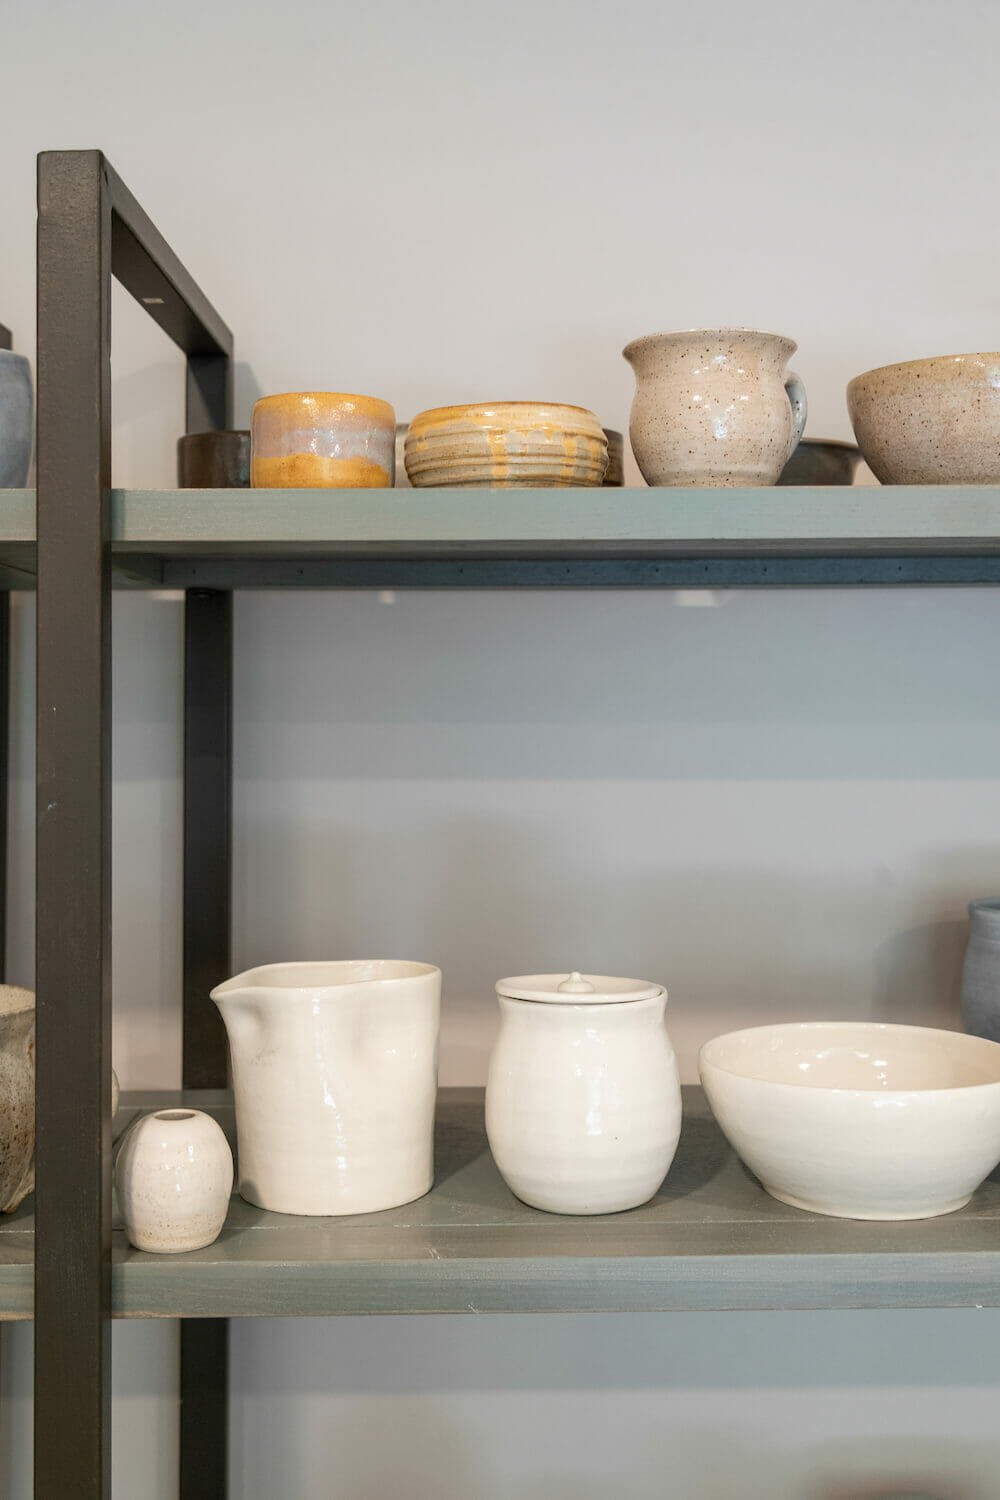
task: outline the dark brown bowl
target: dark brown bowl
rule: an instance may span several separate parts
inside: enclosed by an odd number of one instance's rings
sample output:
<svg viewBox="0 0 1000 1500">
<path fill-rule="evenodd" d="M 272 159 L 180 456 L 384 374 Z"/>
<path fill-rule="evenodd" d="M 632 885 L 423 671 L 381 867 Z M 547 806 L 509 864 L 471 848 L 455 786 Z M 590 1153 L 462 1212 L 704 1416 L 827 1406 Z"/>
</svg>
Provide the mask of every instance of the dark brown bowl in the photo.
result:
<svg viewBox="0 0 1000 1500">
<path fill-rule="evenodd" d="M 227 488 L 250 487 L 250 432 L 242 430 L 223 430 L 189 434 L 180 438 L 177 445 L 178 487 L 183 488 Z"/>
</svg>

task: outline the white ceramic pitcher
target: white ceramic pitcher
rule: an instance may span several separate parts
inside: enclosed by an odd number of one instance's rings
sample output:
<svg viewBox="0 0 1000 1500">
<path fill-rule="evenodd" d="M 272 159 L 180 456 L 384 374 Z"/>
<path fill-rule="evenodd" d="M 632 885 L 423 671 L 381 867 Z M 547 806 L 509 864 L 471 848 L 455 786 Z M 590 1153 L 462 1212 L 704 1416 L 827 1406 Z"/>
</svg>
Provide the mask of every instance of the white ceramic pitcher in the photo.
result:
<svg viewBox="0 0 1000 1500">
<path fill-rule="evenodd" d="M 433 1140 L 441 970 L 421 963 L 375 960 L 285 963 L 254 968 L 211 991 L 228 1031 L 235 1096 L 240 1194 L 249 1201 L 270 1210 L 299 1215 L 336 1215 L 380 1211 L 412 1200 L 428 1192 L 433 1180 Z"/>
<path fill-rule="evenodd" d="M 633 340 L 622 352 L 635 371 L 637 387 L 630 415 L 630 438 L 636 460 L 647 484 L 657 486 L 773 486 L 802 435 L 807 411 L 805 391 L 800 378 L 784 368 L 798 346 L 789 338 L 754 330 L 726 328 L 655 334 Z"/>
</svg>

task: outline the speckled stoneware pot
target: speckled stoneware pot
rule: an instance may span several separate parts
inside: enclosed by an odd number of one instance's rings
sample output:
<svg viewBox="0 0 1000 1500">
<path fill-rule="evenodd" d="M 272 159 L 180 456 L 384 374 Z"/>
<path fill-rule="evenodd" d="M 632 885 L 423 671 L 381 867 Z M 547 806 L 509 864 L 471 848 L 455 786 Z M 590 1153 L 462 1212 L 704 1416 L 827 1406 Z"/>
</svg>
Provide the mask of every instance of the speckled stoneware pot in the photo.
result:
<svg viewBox="0 0 1000 1500">
<path fill-rule="evenodd" d="M 847 386 L 848 412 L 863 456 L 878 479 L 884 484 L 1000 484 L 1000 351 L 934 357 L 878 368 L 855 377 Z"/>
<path fill-rule="evenodd" d="M 259 488 L 378 488 L 393 486 L 395 459 L 395 412 L 387 402 L 368 396 L 329 392 L 294 392 L 263 397 L 254 404 L 251 421 L 251 486 Z"/>
<path fill-rule="evenodd" d="M 838 440 L 804 439 L 799 442 L 778 479 L 780 486 L 814 486 L 853 485 L 862 457 L 860 450 L 853 444 Z"/>
<path fill-rule="evenodd" d="M 27 484 L 32 450 L 34 423 L 33 389 L 29 361 L 23 356 L 0 348 L 0 488 L 22 488 Z"/>
<path fill-rule="evenodd" d="M 158 1253 L 177 1253 L 203 1248 L 216 1240 L 224 1224 L 231 1195 L 234 1171 L 232 1154 L 224 1133 L 216 1121 L 202 1111 L 180 1108 L 145 1114 L 132 1124 L 122 1140 L 115 1165 L 115 1181 L 130 1243 L 138 1249 Z"/>
<path fill-rule="evenodd" d="M 405 464 L 413 487 L 450 486 L 500 488 L 602 486 L 608 462 L 607 438 L 595 415 L 584 408 L 561 404 L 518 402 L 501 402 L 432 409 L 419 414 L 412 422 L 405 442 Z"/>
<path fill-rule="evenodd" d="M 648 485 L 657 486 L 755 486 L 775 484 L 802 433 L 806 418 L 806 395 L 800 379 L 784 367 L 797 346 L 790 338 L 752 330 L 723 328 L 647 335 L 628 344 L 622 354 L 635 371 L 637 388 L 630 415 L 630 439 L 637 463 Z"/>
<path fill-rule="evenodd" d="M 34 1187 L 35 1097 L 35 997 L 31 991 L 13 986 L 0 985 L 0 1210 L 11 1213 Z"/>
</svg>

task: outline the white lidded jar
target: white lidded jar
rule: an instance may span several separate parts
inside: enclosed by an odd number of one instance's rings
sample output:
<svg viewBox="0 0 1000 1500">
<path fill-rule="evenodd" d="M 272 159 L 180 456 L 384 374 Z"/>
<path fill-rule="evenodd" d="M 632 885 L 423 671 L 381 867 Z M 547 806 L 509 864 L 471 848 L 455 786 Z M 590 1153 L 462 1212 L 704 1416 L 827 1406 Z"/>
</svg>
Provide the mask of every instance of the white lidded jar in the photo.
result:
<svg viewBox="0 0 1000 1500">
<path fill-rule="evenodd" d="M 569 1214 L 600 1214 L 630 1209 L 647 1201 L 660 1186 L 674 1158 L 681 1126 L 681 1093 L 674 1053 L 664 1023 L 666 990 L 656 983 L 577 973 L 523 976 L 497 982 L 502 1027 L 491 1057 L 486 1092 L 486 1128 L 493 1156 L 508 1186 L 522 1201 L 546 1211 Z"/>
</svg>

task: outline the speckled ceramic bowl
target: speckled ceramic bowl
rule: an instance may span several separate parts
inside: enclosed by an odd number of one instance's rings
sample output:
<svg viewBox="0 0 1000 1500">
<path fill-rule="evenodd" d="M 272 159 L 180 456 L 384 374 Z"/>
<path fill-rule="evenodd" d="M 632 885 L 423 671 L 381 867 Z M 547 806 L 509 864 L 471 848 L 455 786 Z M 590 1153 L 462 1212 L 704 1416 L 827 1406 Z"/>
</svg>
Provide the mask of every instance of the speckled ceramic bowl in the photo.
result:
<svg viewBox="0 0 1000 1500">
<path fill-rule="evenodd" d="M 412 421 L 405 443 L 405 466 L 413 487 L 455 486 L 496 488 L 602 486 L 609 461 L 606 435 L 594 414 L 580 407 L 558 404 L 514 402 L 445 407 L 422 412 Z"/>
<path fill-rule="evenodd" d="M 848 410 L 862 454 L 877 478 L 884 484 L 1000 484 L 1000 352 L 991 352 L 927 358 L 874 369 L 854 378 L 847 386 Z"/>
<path fill-rule="evenodd" d="M 854 444 L 838 440 L 824 440 L 803 438 L 795 449 L 778 479 L 780 486 L 852 486 L 863 457 L 860 451 Z"/>
</svg>

